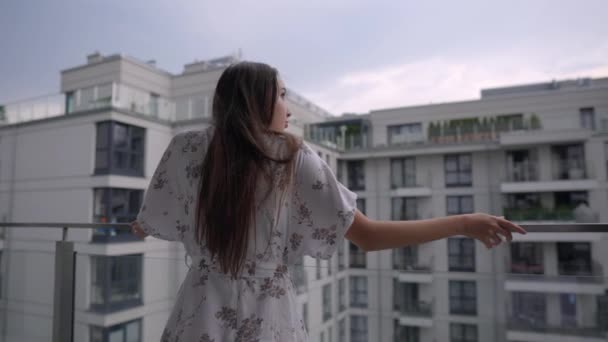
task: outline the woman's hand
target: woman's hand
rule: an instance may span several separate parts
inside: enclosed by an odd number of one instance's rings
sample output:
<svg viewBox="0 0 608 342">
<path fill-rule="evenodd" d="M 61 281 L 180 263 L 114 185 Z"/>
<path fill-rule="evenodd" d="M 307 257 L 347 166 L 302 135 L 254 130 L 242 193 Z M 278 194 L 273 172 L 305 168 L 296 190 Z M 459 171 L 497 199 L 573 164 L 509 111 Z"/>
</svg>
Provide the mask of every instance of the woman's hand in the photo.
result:
<svg viewBox="0 0 608 342">
<path fill-rule="evenodd" d="M 145 233 L 137 221 L 134 221 L 130 223 L 131 227 L 131 232 L 138 237 L 143 239 L 144 238 L 148 236 L 149 235 Z"/>
<path fill-rule="evenodd" d="M 475 213 L 473 214 L 467 214 L 463 215 L 463 234 L 468 237 L 476 239 L 482 242 L 489 249 L 499 245 L 502 241 L 501 235 L 508 242 L 512 242 L 512 233 L 526 234 L 527 232 L 521 227 L 501 217 L 480 213 Z"/>
</svg>

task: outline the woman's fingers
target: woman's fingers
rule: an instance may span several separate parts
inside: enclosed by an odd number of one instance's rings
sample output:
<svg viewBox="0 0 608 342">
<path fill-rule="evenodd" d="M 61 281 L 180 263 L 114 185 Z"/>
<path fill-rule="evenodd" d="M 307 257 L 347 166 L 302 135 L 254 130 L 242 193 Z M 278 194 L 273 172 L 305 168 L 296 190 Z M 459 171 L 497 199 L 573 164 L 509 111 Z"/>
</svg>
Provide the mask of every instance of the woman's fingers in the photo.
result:
<svg viewBox="0 0 608 342">
<path fill-rule="evenodd" d="M 505 229 L 512 232 L 516 232 L 522 234 L 527 234 L 527 231 L 520 226 L 516 224 L 501 217 L 497 217 L 497 220 L 500 226 Z"/>
</svg>

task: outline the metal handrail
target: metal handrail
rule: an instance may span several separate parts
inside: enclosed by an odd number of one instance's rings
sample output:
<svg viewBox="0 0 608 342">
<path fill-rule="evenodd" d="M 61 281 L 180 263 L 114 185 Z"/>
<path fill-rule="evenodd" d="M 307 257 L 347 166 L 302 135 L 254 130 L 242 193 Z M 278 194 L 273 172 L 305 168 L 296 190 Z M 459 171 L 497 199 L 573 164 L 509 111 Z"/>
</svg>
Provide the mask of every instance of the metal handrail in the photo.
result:
<svg viewBox="0 0 608 342">
<path fill-rule="evenodd" d="M 53 308 L 54 312 L 53 319 L 53 342 L 60 342 L 73 341 L 74 335 L 73 326 L 74 328 L 75 278 L 76 254 L 73 241 L 67 241 L 67 233 L 69 228 L 80 229 L 102 228 L 110 226 L 115 229 L 125 230 L 131 228 L 130 223 L 97 223 L 39 222 L 0 222 L 0 227 L 9 228 L 60 228 L 63 232 L 61 241 L 56 241 L 55 256 L 55 284 Z M 557 224 L 521 224 L 520 226 L 530 233 L 608 233 L 608 223 L 571 223 Z"/>
</svg>

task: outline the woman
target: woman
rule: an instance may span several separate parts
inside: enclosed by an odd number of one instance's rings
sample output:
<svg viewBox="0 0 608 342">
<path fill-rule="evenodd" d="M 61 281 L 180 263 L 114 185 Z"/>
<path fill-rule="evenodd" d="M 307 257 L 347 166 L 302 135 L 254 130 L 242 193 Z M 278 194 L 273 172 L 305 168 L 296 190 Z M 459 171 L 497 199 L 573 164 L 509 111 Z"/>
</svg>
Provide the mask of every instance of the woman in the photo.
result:
<svg viewBox="0 0 608 342">
<path fill-rule="evenodd" d="M 338 182 L 328 165 L 305 143 L 285 131 L 290 115 L 285 99 L 286 89 L 275 68 L 260 63 L 243 62 L 227 67 L 218 81 L 213 102 L 213 125 L 202 131 L 190 131 L 176 135 L 169 144 L 154 174 L 133 228 L 135 234 L 182 242 L 193 263 L 182 285 L 162 337 L 162 341 L 307 341 L 308 335 L 297 307 L 289 268 L 304 255 L 326 259 L 330 258 L 344 237 L 366 251 L 375 251 L 423 243 L 455 235 L 463 235 L 480 240 L 488 249 L 500 243 L 502 237 L 510 241 L 513 232 L 526 233 L 522 228 L 502 218 L 484 214 L 474 214 L 415 221 L 378 221 L 369 219 L 356 209 L 356 195 Z"/>
</svg>

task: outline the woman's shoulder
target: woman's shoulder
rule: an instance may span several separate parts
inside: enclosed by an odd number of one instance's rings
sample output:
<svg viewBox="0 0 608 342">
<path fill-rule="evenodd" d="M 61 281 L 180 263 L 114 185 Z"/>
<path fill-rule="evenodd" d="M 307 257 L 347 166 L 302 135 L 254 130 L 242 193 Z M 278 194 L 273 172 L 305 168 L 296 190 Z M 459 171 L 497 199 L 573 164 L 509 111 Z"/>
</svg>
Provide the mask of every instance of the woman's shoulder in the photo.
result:
<svg viewBox="0 0 608 342">
<path fill-rule="evenodd" d="M 208 144 L 212 136 L 213 130 L 213 125 L 203 129 L 194 129 L 182 131 L 176 134 L 173 139 L 175 148 L 180 149 L 183 153 L 194 152 L 198 152 L 200 148 L 205 148 Z"/>
</svg>

